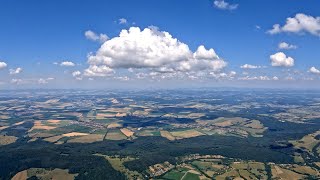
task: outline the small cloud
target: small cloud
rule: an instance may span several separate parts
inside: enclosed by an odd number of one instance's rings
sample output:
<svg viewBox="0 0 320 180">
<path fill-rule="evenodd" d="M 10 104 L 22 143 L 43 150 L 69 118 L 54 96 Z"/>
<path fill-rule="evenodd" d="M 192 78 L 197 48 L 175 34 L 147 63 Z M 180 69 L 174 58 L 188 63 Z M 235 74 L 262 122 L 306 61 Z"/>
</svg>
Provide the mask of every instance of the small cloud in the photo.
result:
<svg viewBox="0 0 320 180">
<path fill-rule="evenodd" d="M 72 76 L 75 77 L 76 80 L 82 80 L 83 79 L 81 75 L 82 73 L 79 71 L 74 71 L 73 73 L 72 71 Z"/>
<path fill-rule="evenodd" d="M 267 31 L 267 33 L 271 34 L 274 35 L 272 34 L 277 34 L 281 32 L 281 29 L 279 24 L 275 24 L 274 26 L 273 24 L 273 28 L 271 30 Z"/>
<path fill-rule="evenodd" d="M 287 57 L 283 52 L 279 52 L 270 56 L 271 64 L 273 66 L 278 66 L 289 67 L 294 66 L 294 59 L 291 57 Z"/>
<path fill-rule="evenodd" d="M 113 72 L 114 74 L 114 70 L 111 68 L 105 65 L 98 66 L 96 65 L 90 65 L 89 68 L 85 69 L 84 74 L 84 76 L 93 77 L 104 77 L 112 74 Z"/>
<path fill-rule="evenodd" d="M 291 76 L 287 76 L 289 77 L 285 77 L 285 80 L 292 81 L 294 81 L 296 79 Z"/>
<path fill-rule="evenodd" d="M 38 81 L 39 84 L 47 84 L 48 82 L 44 79 L 40 78 Z"/>
<path fill-rule="evenodd" d="M 295 45 L 289 44 L 285 42 L 281 42 L 280 44 L 279 42 L 278 48 L 281 49 L 289 50 L 290 49 L 297 49 L 297 46 Z"/>
<path fill-rule="evenodd" d="M 9 82 L 11 83 L 14 84 L 18 84 L 17 85 L 22 83 L 23 82 L 22 79 L 13 79 Z"/>
<path fill-rule="evenodd" d="M 3 69 L 7 67 L 7 64 L 4 62 L 0 62 L 0 69 Z"/>
<path fill-rule="evenodd" d="M 240 67 L 240 68 L 245 69 L 255 69 L 262 68 L 262 66 L 251 65 L 249 64 L 245 64 L 241 66 Z"/>
<path fill-rule="evenodd" d="M 240 80 L 246 80 L 244 81 L 250 80 L 248 81 L 254 80 L 267 81 L 274 80 L 274 78 L 272 78 L 272 79 L 267 76 L 257 76 L 249 77 L 251 76 L 247 76 L 238 78 Z"/>
<path fill-rule="evenodd" d="M 15 69 L 10 69 L 9 72 L 10 75 L 13 75 L 18 74 L 22 72 L 22 68 L 19 67 Z"/>
<path fill-rule="evenodd" d="M 114 77 L 114 79 L 122 81 L 128 81 L 131 79 L 127 76 L 121 76 L 119 77 Z"/>
<path fill-rule="evenodd" d="M 275 80 L 279 80 L 280 79 L 276 76 L 275 76 L 271 79 Z"/>
<path fill-rule="evenodd" d="M 69 67 L 75 66 L 75 63 L 74 63 L 70 61 L 63 61 L 65 62 L 61 62 L 60 65 L 60 66 L 64 66 Z"/>
<path fill-rule="evenodd" d="M 50 77 L 48 78 L 41 78 L 38 80 L 38 84 L 48 84 L 49 82 L 50 81 L 55 79 Z"/>
<path fill-rule="evenodd" d="M 258 30 L 262 29 L 261 28 L 261 26 L 257 25 L 254 27 Z"/>
<path fill-rule="evenodd" d="M 118 20 L 119 24 L 127 24 L 128 20 L 127 22 L 127 19 L 123 18 L 121 18 Z"/>
<path fill-rule="evenodd" d="M 320 75 L 320 70 L 314 67 L 312 67 L 309 69 L 309 73 L 310 71 L 311 73 Z"/>
<path fill-rule="evenodd" d="M 213 3 L 216 8 L 223 10 L 233 10 L 237 9 L 239 5 L 237 4 L 231 4 L 223 0 L 215 0 L 214 3 Z"/>
<path fill-rule="evenodd" d="M 74 71 L 72 74 L 73 77 L 76 77 L 81 75 L 81 72 L 79 71 Z"/>
<path fill-rule="evenodd" d="M 110 38 L 105 34 L 99 34 L 99 35 L 96 33 L 90 30 L 89 30 L 85 32 L 85 37 L 90 40 L 94 41 L 98 41 L 102 43 L 108 40 Z"/>
</svg>

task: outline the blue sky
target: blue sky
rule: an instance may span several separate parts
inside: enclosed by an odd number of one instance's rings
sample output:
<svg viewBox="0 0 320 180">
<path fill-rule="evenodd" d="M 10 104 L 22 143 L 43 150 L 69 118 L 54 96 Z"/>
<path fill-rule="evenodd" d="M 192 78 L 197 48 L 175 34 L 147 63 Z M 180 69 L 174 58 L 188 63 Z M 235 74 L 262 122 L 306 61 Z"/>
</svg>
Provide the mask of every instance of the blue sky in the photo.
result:
<svg viewBox="0 0 320 180">
<path fill-rule="evenodd" d="M 187 0 L 183 1 L 173 0 L 154 1 L 146 0 L 120 0 L 116 1 L 88 0 L 71 1 L 67 0 L 44 1 L 28 0 L 2 0 L 0 7 L 0 63 L 0 88 L 9 88 L 48 87 L 52 88 L 95 87 L 131 87 L 143 85 L 153 87 L 174 87 L 180 84 L 187 87 L 212 86 L 292 87 L 319 87 L 320 67 L 320 1 L 288 0 Z M 122 30 L 128 30 L 130 37 L 117 38 Z M 169 33 L 173 38 L 163 39 L 164 32 Z M 129 28 L 139 27 L 136 33 L 130 33 Z M 279 24 L 280 29 L 270 32 L 275 24 Z M 126 46 L 127 41 L 137 45 L 136 47 Z M 109 38 L 100 39 L 100 33 Z M 114 53 L 109 50 L 113 47 L 117 48 Z M 295 22 L 288 22 L 286 18 L 291 18 Z M 179 43 L 173 44 L 175 37 Z M 170 44 L 161 45 L 169 40 Z M 151 32 L 144 32 L 145 27 Z M 185 44 L 188 49 L 181 49 Z M 199 50 L 199 45 L 205 48 Z M 101 54 L 96 53 L 100 49 Z M 279 48 L 281 42 L 283 47 Z M 90 56 L 93 60 L 89 62 Z"/>
</svg>

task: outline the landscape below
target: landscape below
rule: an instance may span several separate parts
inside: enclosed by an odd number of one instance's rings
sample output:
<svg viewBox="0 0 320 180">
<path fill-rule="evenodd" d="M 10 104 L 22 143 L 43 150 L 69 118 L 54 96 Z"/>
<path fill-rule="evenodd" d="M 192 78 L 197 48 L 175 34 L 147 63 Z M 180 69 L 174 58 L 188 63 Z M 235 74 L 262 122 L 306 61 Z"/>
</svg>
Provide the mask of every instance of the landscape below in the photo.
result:
<svg viewBox="0 0 320 180">
<path fill-rule="evenodd" d="M 130 91 L 39 90 L 27 91 L 0 91 L 0 179 L 152 179 L 307 179 L 320 179 L 320 93 L 315 91 L 255 90 L 206 89 L 202 90 Z"/>
</svg>

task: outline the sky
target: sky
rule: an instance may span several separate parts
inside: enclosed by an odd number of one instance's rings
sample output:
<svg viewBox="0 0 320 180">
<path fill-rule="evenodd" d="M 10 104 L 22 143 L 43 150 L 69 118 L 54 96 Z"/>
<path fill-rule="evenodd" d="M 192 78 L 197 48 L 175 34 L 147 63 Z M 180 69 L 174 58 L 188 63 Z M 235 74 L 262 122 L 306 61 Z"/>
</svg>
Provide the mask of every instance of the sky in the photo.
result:
<svg viewBox="0 0 320 180">
<path fill-rule="evenodd" d="M 0 0 L 0 89 L 39 88 L 139 88 L 248 87 L 287 88 L 320 88 L 320 0 L 183 0 L 164 0 L 160 1 L 140 0 L 79 0 L 75 1 L 69 0 Z"/>
</svg>

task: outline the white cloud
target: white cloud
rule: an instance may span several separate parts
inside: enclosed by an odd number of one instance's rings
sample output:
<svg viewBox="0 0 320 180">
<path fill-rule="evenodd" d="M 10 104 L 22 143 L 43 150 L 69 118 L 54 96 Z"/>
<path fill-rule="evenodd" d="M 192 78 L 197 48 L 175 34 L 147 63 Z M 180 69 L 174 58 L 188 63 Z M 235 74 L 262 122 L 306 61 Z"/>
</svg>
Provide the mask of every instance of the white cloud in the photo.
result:
<svg viewBox="0 0 320 180">
<path fill-rule="evenodd" d="M 297 49 L 297 46 L 295 45 L 289 44 L 285 42 L 281 42 L 280 44 L 279 42 L 278 48 L 281 49 L 287 49 L 285 50 L 293 49 Z"/>
<path fill-rule="evenodd" d="M 75 63 L 74 63 L 70 61 L 63 61 L 65 62 L 61 62 L 60 65 L 61 66 L 65 66 L 70 67 L 75 66 Z"/>
<path fill-rule="evenodd" d="M 22 79 L 12 79 L 10 82 L 13 84 L 21 84 L 23 82 Z"/>
<path fill-rule="evenodd" d="M 80 75 L 83 74 L 79 71 L 74 71 L 73 73 L 72 71 L 72 76 L 75 77 L 76 80 L 82 80 L 82 76 Z"/>
<path fill-rule="evenodd" d="M 240 77 L 239 80 L 254 80 L 267 81 L 274 80 L 278 80 L 278 78 L 276 76 L 272 78 L 270 78 L 267 76 L 257 76 L 249 77 L 251 76 L 246 76 L 244 77 Z"/>
<path fill-rule="evenodd" d="M 73 73 L 72 71 L 72 76 L 75 77 L 82 75 L 81 74 L 81 72 L 79 71 L 74 71 Z"/>
<path fill-rule="evenodd" d="M 37 82 L 39 83 L 37 84 L 48 84 L 49 82 L 50 81 L 55 79 L 51 77 L 48 78 L 39 78 Z"/>
<path fill-rule="evenodd" d="M 191 54 L 189 49 L 187 45 L 178 41 L 178 40 L 173 38 L 169 33 L 156 31 L 152 29 L 147 28 L 142 31 L 136 27 L 132 27 L 128 30 L 122 30 L 119 36 L 111 39 L 105 42 L 100 48 L 95 55 L 89 56 L 88 60 L 89 64 L 104 64 L 112 68 L 134 68 L 157 67 L 174 62 L 178 62 L 183 60 L 188 59 Z"/>
<path fill-rule="evenodd" d="M 22 68 L 19 67 L 15 69 L 10 69 L 9 72 L 10 75 L 13 75 L 18 74 L 22 72 Z"/>
<path fill-rule="evenodd" d="M 84 74 L 85 76 L 94 77 L 103 77 L 111 75 L 113 73 L 114 73 L 113 69 L 110 69 L 112 68 L 105 66 L 107 65 L 99 65 L 101 66 L 94 65 L 90 65 L 89 68 L 85 69 Z"/>
<path fill-rule="evenodd" d="M 39 84 L 47 84 L 48 82 L 48 81 L 42 78 L 41 77 L 38 81 Z"/>
<path fill-rule="evenodd" d="M 270 33 L 268 34 L 276 34 L 281 32 L 281 28 L 279 24 L 276 24 L 272 26 L 274 27 L 270 30 L 266 32 Z"/>
<path fill-rule="evenodd" d="M 273 66 L 278 66 L 289 67 L 294 66 L 294 59 L 290 57 L 287 57 L 283 52 L 279 52 L 270 56 L 271 64 Z"/>
<path fill-rule="evenodd" d="M 268 31 L 268 33 L 273 34 L 282 33 L 280 32 L 298 33 L 302 33 L 306 32 L 311 34 L 313 35 L 320 36 L 320 17 L 315 17 L 299 13 L 300 14 L 296 14 L 295 17 L 291 17 L 287 18 L 286 23 L 286 24 L 282 26 L 279 24 L 275 24 L 272 29 Z"/>
<path fill-rule="evenodd" d="M 94 41 L 98 41 L 102 43 L 108 40 L 110 38 L 105 34 L 101 34 L 99 35 L 94 32 L 90 30 L 89 30 L 85 32 L 85 37 L 90 40 Z"/>
<path fill-rule="evenodd" d="M 179 71 L 198 71 L 203 70 L 214 71 L 218 71 L 224 68 L 227 64 L 224 60 L 220 59 L 212 48 L 207 50 L 204 46 L 199 46 L 195 53 L 192 52 L 187 45 L 174 38 L 168 32 L 160 31 L 156 28 L 146 28 L 143 30 L 137 27 L 132 27 L 128 30 L 122 30 L 119 36 L 106 41 L 95 54 L 90 54 L 88 57 L 89 68 L 85 70 L 85 76 L 106 76 L 114 72 L 114 69 L 121 69 L 123 68 L 132 70 L 135 69 L 145 69 L 159 72 L 168 73 Z"/>
<path fill-rule="evenodd" d="M 4 62 L 0 62 L 0 69 L 3 69 L 7 67 L 7 64 Z"/>
<path fill-rule="evenodd" d="M 294 77 L 290 76 L 284 78 L 286 79 L 284 80 L 293 81 L 296 79 Z"/>
<path fill-rule="evenodd" d="M 119 24 L 126 24 L 127 23 L 127 19 L 123 18 L 121 18 L 117 21 L 119 21 Z"/>
<path fill-rule="evenodd" d="M 234 71 L 229 71 L 231 72 L 227 73 L 221 72 L 223 73 L 217 72 L 210 72 L 209 74 L 216 79 L 226 79 L 230 80 L 235 78 L 233 77 L 235 77 L 237 73 Z"/>
<path fill-rule="evenodd" d="M 127 76 L 120 76 L 118 77 L 114 77 L 114 79 L 122 81 L 127 81 L 131 79 Z"/>
<path fill-rule="evenodd" d="M 201 46 L 200 45 L 195 53 L 193 53 L 193 58 L 191 58 L 188 60 L 183 61 L 179 63 L 179 66 L 175 69 L 182 71 L 196 71 L 207 70 L 218 71 L 222 69 L 227 66 L 227 63 L 224 61 L 219 59 L 219 58 L 215 52 L 212 48 L 208 50 L 202 45 Z"/>
<path fill-rule="evenodd" d="M 237 4 L 231 4 L 223 0 L 215 0 L 214 2 L 214 6 L 219 9 L 226 10 L 233 10 L 237 9 L 239 5 Z"/>
<path fill-rule="evenodd" d="M 215 59 L 219 59 L 218 55 L 215 52 L 212 48 L 208 50 L 206 50 L 206 48 L 202 45 L 200 46 L 199 46 L 197 50 L 193 55 L 194 58 L 197 59 L 208 59 L 206 60 Z"/>
<path fill-rule="evenodd" d="M 240 66 L 240 68 L 245 69 L 254 69 L 263 68 L 260 66 L 253 65 L 247 64 L 243 64 L 245 65 Z"/>
<path fill-rule="evenodd" d="M 309 70 L 309 72 L 316 74 L 320 74 L 320 70 L 314 67 L 311 67 Z"/>
</svg>

